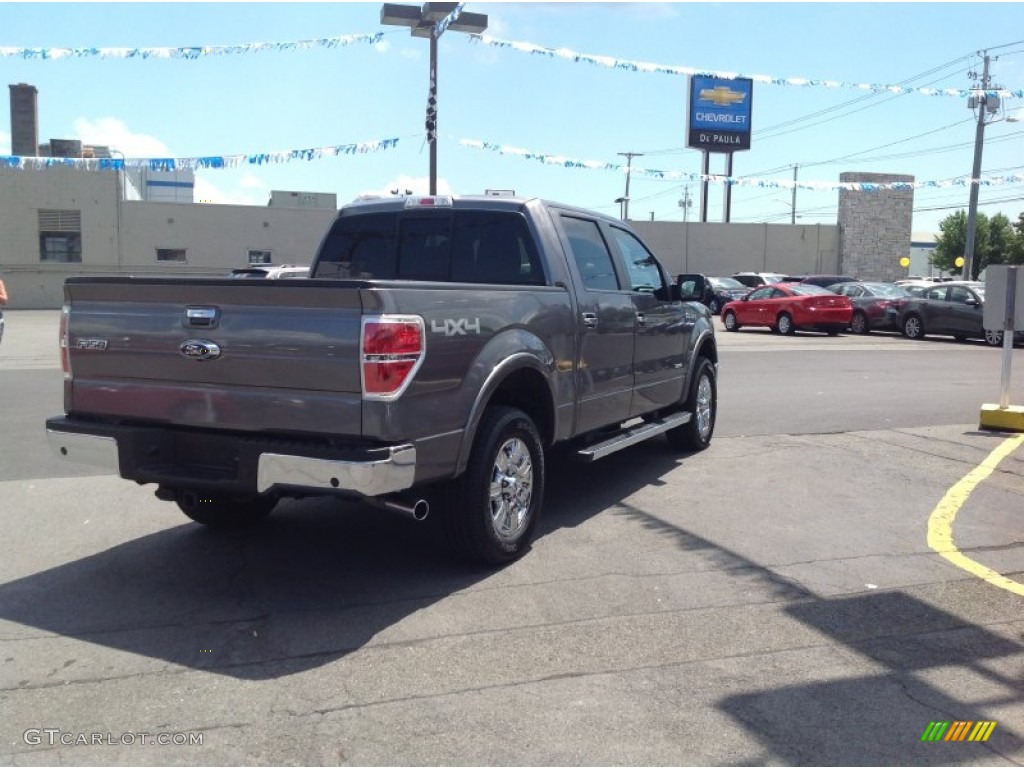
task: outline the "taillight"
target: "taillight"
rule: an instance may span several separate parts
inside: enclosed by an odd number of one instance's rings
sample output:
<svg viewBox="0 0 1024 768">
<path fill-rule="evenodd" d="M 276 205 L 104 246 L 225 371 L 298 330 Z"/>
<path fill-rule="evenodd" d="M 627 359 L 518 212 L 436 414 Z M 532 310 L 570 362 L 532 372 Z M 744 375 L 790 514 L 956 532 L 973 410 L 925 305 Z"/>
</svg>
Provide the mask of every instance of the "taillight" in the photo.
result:
<svg viewBox="0 0 1024 768">
<path fill-rule="evenodd" d="M 364 398 L 376 400 L 393 400 L 400 397 L 412 380 L 424 357 L 425 349 L 425 327 L 422 317 L 381 315 L 364 317 L 362 323 L 361 358 L 362 389 Z"/>
<path fill-rule="evenodd" d="M 65 379 L 71 379 L 71 369 L 68 345 L 68 325 L 70 306 L 66 304 L 62 308 L 59 329 L 59 338 L 61 362 L 63 373 Z"/>
</svg>

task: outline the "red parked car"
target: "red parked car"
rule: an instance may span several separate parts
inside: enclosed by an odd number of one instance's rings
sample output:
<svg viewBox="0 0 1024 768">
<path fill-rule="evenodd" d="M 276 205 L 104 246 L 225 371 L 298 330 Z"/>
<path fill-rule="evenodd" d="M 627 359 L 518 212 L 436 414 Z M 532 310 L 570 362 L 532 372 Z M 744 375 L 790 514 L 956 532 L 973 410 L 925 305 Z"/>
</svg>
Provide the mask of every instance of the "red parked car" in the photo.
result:
<svg viewBox="0 0 1024 768">
<path fill-rule="evenodd" d="M 778 283 L 757 288 L 741 299 L 726 304 L 722 311 L 722 321 L 727 331 L 737 331 L 744 325 L 769 327 L 775 332 L 790 336 L 797 328 L 822 330 L 831 335 L 837 335 L 850 324 L 853 312 L 851 300 L 820 287 L 806 284 Z"/>
</svg>

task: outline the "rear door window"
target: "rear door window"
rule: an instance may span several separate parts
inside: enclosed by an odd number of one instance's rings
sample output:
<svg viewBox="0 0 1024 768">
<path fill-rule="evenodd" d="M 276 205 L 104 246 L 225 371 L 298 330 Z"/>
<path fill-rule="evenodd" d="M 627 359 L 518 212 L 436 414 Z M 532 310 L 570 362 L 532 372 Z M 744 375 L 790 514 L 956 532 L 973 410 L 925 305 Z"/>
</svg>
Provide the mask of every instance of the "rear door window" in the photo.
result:
<svg viewBox="0 0 1024 768">
<path fill-rule="evenodd" d="M 619 290 L 620 286 L 611 255 L 596 222 L 563 215 L 561 219 L 569 243 L 573 258 L 586 290 Z"/>
</svg>

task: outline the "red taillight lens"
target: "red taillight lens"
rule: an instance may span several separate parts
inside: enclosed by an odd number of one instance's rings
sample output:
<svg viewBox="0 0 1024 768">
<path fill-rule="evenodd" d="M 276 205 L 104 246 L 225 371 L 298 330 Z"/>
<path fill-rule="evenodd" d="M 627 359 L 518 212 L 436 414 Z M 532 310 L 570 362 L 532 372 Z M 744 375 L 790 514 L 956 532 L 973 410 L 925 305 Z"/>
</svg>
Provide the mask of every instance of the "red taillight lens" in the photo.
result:
<svg viewBox="0 0 1024 768">
<path fill-rule="evenodd" d="M 362 358 L 361 362 L 363 395 L 368 399 L 397 399 L 409 384 L 422 361 L 425 350 L 425 330 L 422 318 L 415 316 L 384 316 L 364 318 L 362 329 Z"/>
<path fill-rule="evenodd" d="M 62 307 L 59 330 L 59 341 L 61 362 L 64 378 L 71 379 L 71 370 L 68 343 L 68 323 L 70 308 L 68 304 Z"/>
</svg>

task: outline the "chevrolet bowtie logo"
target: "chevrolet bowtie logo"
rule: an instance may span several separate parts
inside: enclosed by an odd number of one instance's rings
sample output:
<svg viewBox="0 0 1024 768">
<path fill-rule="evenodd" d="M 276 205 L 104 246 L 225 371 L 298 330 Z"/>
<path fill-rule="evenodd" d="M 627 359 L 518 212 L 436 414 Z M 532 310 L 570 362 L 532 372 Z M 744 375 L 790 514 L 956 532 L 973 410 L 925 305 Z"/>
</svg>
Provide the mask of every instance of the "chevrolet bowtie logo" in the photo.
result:
<svg viewBox="0 0 1024 768">
<path fill-rule="evenodd" d="M 735 91 L 726 86 L 718 86 L 712 89 L 702 89 L 699 94 L 699 99 L 703 101 L 711 101 L 717 106 L 730 106 L 744 101 L 746 94 L 738 91 Z"/>
</svg>

